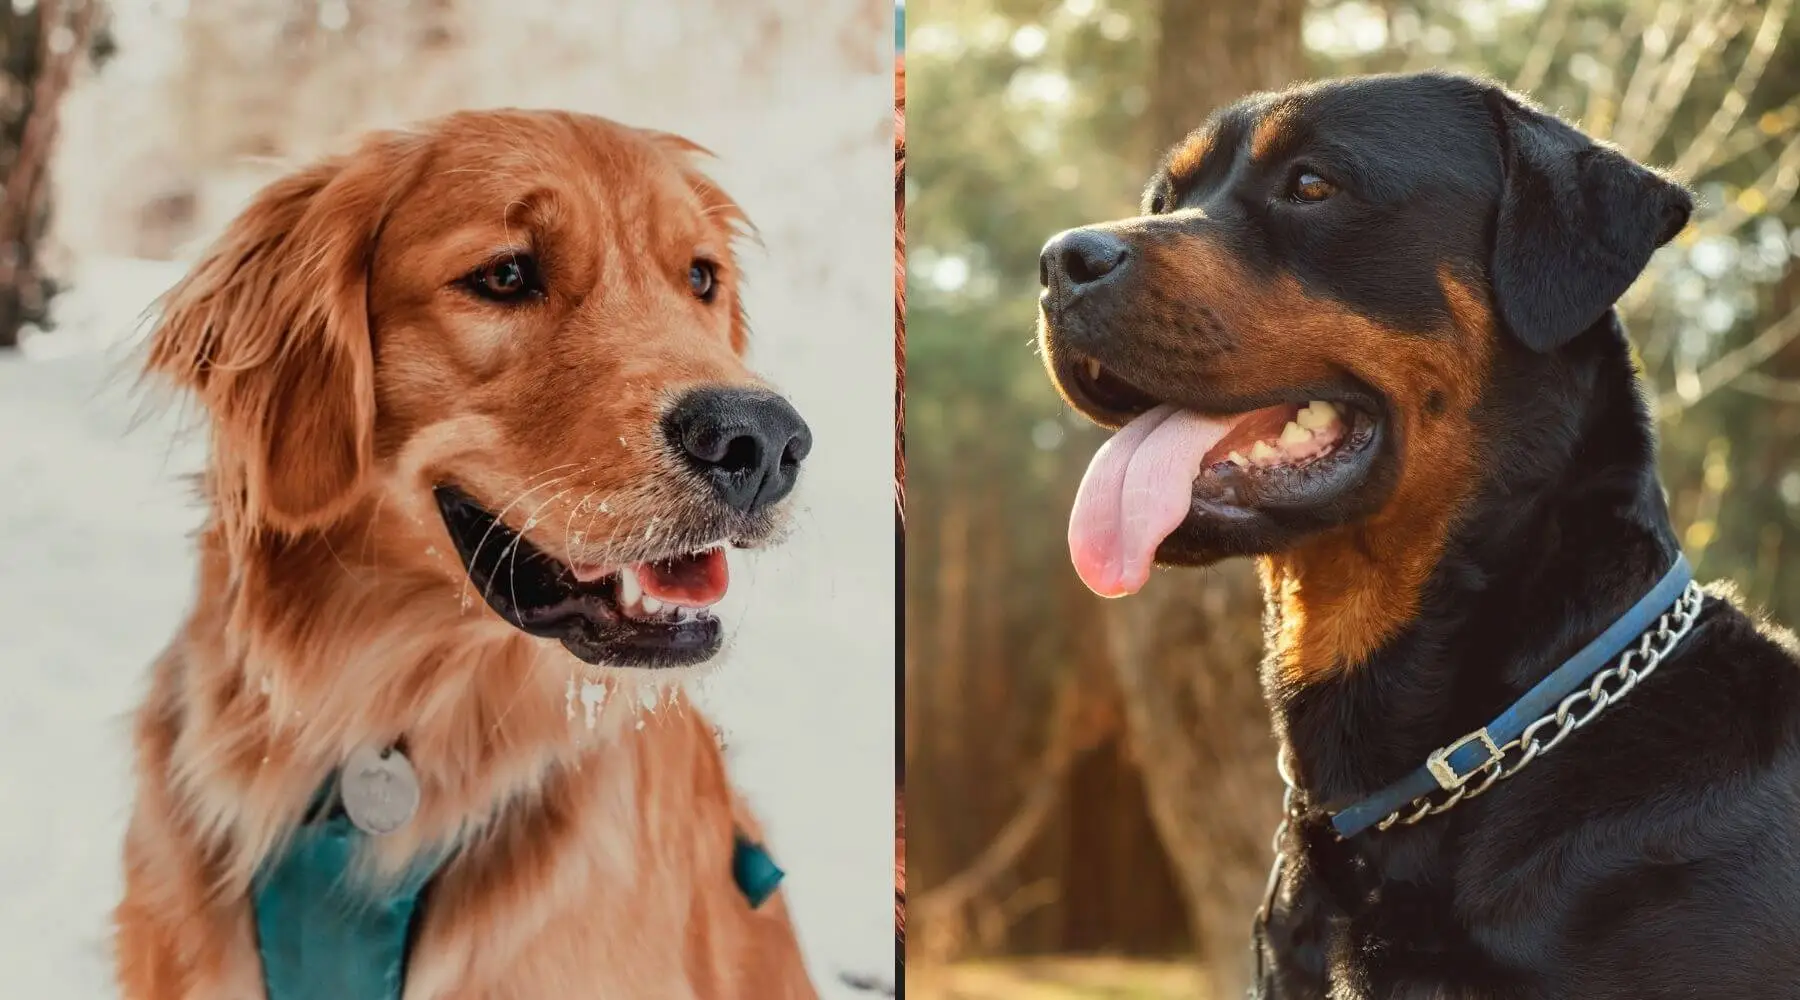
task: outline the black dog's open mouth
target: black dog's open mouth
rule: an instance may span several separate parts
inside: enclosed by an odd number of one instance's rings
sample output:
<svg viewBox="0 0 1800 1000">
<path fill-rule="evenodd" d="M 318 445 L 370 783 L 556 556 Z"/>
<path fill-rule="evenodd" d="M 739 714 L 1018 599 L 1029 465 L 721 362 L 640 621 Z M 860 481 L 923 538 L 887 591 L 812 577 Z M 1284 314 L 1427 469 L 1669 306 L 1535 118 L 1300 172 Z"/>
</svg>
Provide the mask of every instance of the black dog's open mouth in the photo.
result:
<svg viewBox="0 0 1800 1000">
<path fill-rule="evenodd" d="M 505 525 L 497 516 L 456 487 L 441 485 L 434 490 L 440 512 L 473 586 L 496 613 L 527 634 L 557 639 L 575 656 L 591 664 L 649 668 L 687 666 L 705 661 L 720 649 L 723 628 L 709 607 L 725 595 L 729 578 L 722 544 L 599 573 L 577 573 Z"/>
<path fill-rule="evenodd" d="M 1215 439 L 1207 441 L 1193 484 L 1194 499 L 1223 507 L 1295 507 L 1323 502 L 1354 486 L 1368 470 L 1380 427 L 1376 405 L 1364 395 L 1321 387 L 1282 393 L 1279 399 L 1231 400 L 1223 406 L 1208 405 L 1205 418 Z M 1092 357 L 1076 356 L 1057 367 L 1065 391 L 1078 408 L 1110 424 L 1122 425 L 1171 402 L 1156 399 Z"/>
<path fill-rule="evenodd" d="M 1348 520 L 1367 502 L 1381 449 L 1383 423 L 1375 394 L 1345 380 L 1344 384 L 1302 386 L 1245 397 L 1229 397 L 1204 384 L 1182 399 L 1159 399 L 1089 355 L 1053 355 L 1054 377 L 1071 404 L 1096 421 L 1119 429 L 1090 462 L 1071 513 L 1069 540 L 1075 568 L 1090 588 L 1105 596 L 1120 596 L 1142 588 L 1154 563 L 1210 561 L 1226 554 L 1262 554 L 1276 550 L 1298 534 Z"/>
</svg>

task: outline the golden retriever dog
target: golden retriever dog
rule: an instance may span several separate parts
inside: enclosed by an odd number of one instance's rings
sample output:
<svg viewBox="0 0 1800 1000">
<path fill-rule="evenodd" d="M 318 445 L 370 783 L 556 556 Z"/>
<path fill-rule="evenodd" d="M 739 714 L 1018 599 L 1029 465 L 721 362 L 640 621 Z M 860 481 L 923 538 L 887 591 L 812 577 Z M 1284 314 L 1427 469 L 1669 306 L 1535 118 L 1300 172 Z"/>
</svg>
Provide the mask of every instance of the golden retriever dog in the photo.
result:
<svg viewBox="0 0 1800 1000">
<path fill-rule="evenodd" d="M 257 880 L 332 799 L 333 783 L 357 754 L 399 752 L 418 793 L 395 822 L 355 841 L 354 878 L 395 885 L 424 858 L 442 858 L 409 926 L 405 999 L 815 997 L 781 895 L 754 905 L 734 879 L 734 839 L 761 842 L 755 821 L 731 787 L 714 730 L 682 696 L 678 683 L 720 649 L 722 622 L 709 609 L 728 589 L 725 549 L 772 542 L 812 438 L 798 412 L 749 371 L 734 242 L 748 226 L 741 210 L 695 163 L 701 148 L 679 137 L 567 112 L 461 112 L 411 130 L 385 133 L 266 187 L 165 302 L 149 343 L 146 372 L 198 401 L 210 431 L 197 592 L 191 613 L 158 663 L 135 727 L 137 792 L 125 847 L 125 893 L 115 913 L 117 973 L 127 1000 L 264 997 Z"/>
</svg>

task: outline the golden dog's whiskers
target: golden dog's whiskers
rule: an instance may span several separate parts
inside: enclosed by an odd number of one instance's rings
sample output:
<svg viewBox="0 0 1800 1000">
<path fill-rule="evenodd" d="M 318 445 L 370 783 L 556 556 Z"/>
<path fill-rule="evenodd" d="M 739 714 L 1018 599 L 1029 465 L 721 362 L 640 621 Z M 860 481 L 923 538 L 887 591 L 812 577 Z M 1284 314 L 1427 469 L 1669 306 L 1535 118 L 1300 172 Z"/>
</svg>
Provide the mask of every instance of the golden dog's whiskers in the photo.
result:
<svg viewBox="0 0 1800 1000">
<path fill-rule="evenodd" d="M 526 497 L 538 490 L 556 485 L 578 474 L 581 470 L 578 463 L 571 462 L 552 467 L 535 474 L 526 481 L 563 469 L 576 469 L 571 472 L 525 488 L 497 512 L 470 555 L 468 561 L 470 565 L 474 565 L 478 559 L 482 549 L 496 527 L 502 523 L 503 516 Z M 459 600 L 467 603 L 469 578 L 465 575 L 459 594 Z"/>
<path fill-rule="evenodd" d="M 501 559 L 507 561 L 508 569 L 509 593 L 515 607 L 518 603 L 516 588 L 516 558 L 519 548 L 525 537 L 524 532 L 536 525 L 538 514 L 556 500 L 572 491 L 572 486 L 553 495 L 534 508 L 501 555 Z M 491 595 L 492 579 L 490 578 L 488 589 L 484 591 L 484 600 Z M 558 482 L 571 478 L 574 474 L 558 478 Z"/>
<path fill-rule="evenodd" d="M 490 736 L 499 735 L 505 722 L 535 678 L 533 672 L 528 671 L 521 677 L 520 682 L 506 701 L 505 705 L 489 729 Z M 573 522 L 573 511 L 581 508 L 598 490 L 590 490 L 577 501 L 569 515 L 565 517 L 565 551 L 572 558 L 573 548 L 570 544 L 569 530 Z M 590 461 L 563 479 L 584 473 L 593 467 L 594 463 Z M 537 509 L 540 510 L 568 491 L 566 490 L 552 497 Z M 575 673 L 570 674 L 570 692 L 574 693 Z M 516 558 L 516 547 L 514 553 Z"/>
<path fill-rule="evenodd" d="M 614 558 L 614 543 L 618 541 L 622 530 L 626 529 L 632 519 L 627 516 L 623 516 L 613 509 L 612 502 L 619 496 L 615 490 L 607 494 L 590 512 L 582 533 L 583 537 L 588 537 L 592 530 L 596 514 L 603 513 L 610 517 L 610 529 L 605 540 L 598 547 L 588 543 L 588 551 L 598 550 L 606 555 L 606 562 L 620 561 Z"/>
<path fill-rule="evenodd" d="M 619 563 L 622 567 L 631 561 L 621 557 L 621 549 L 615 544 L 620 540 L 621 532 L 629 531 L 630 519 L 613 515 L 606 538 L 597 546 L 589 543 L 586 548 L 588 552 L 600 552 L 603 556 L 602 563 L 607 564 Z M 591 529 L 593 521 L 591 515 L 586 530 Z M 609 508 L 606 513 L 614 514 Z M 609 498 L 617 495 L 609 493 Z"/>
<path fill-rule="evenodd" d="M 575 517 L 599 490 L 590 490 L 574 503 L 564 518 L 564 549 L 572 562 L 576 545 L 585 543 L 585 533 L 575 533 L 573 529 Z"/>
<path fill-rule="evenodd" d="M 597 548 L 604 553 L 606 562 L 625 564 L 635 561 L 627 557 L 632 554 L 630 540 L 636 533 L 635 527 L 637 520 L 630 505 L 622 511 L 610 505 L 606 511 L 611 518 L 609 530 L 605 539 Z M 609 501 L 616 500 L 618 494 L 609 494 Z M 629 498 L 625 503 L 630 504 Z"/>
<path fill-rule="evenodd" d="M 574 532 L 573 527 L 575 518 L 601 490 L 597 487 L 586 491 L 570 508 L 564 517 L 564 550 L 568 558 L 573 562 L 576 545 L 586 543 L 586 532 Z M 590 461 L 582 465 L 576 474 L 584 473 L 593 468 L 597 463 Z"/>
<path fill-rule="evenodd" d="M 480 553 L 496 528 L 504 522 L 496 514 L 466 561 L 471 568 L 476 565 Z M 569 473 L 533 487 L 519 494 L 505 509 L 509 509 L 525 497 L 538 490 L 553 487 L 573 477 L 574 473 Z M 465 612 L 470 604 L 469 591 L 469 575 L 465 573 L 459 589 L 459 603 Z M 524 537 L 519 533 L 514 533 L 513 539 L 507 543 L 497 561 L 506 559 L 515 552 L 518 539 Z M 484 601 L 491 595 L 492 579 L 481 595 Z M 552 500 L 561 494 L 552 495 Z"/>
</svg>

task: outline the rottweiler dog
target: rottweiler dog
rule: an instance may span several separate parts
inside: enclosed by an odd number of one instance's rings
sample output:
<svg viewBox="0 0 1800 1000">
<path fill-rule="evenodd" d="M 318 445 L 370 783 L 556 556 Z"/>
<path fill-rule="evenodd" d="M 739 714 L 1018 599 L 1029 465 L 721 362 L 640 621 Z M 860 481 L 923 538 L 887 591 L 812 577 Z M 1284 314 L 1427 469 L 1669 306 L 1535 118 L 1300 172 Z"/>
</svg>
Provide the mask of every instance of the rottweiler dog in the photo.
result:
<svg viewBox="0 0 1800 1000">
<path fill-rule="evenodd" d="M 1723 585 L 1689 589 L 1641 637 L 1607 685 L 1643 673 L 1642 683 L 1597 709 L 1584 694 L 1541 734 L 1472 769 L 1477 781 L 1409 802 L 1380 824 L 1345 836 L 1334 823 L 1345 805 L 1378 793 L 1491 720 L 1650 593 L 1680 553 L 1656 467 L 1653 422 L 1614 303 L 1693 210 L 1685 189 L 1490 82 L 1434 73 L 1340 79 L 1249 98 L 1215 115 L 1166 155 L 1133 218 L 1063 232 L 1043 249 L 1040 343 L 1049 374 L 1072 407 L 1117 432 L 1094 458 L 1077 496 L 1068 536 L 1077 571 L 1098 594 L 1121 597 L 1144 585 L 1153 565 L 1202 566 L 1232 556 L 1257 556 L 1267 599 L 1263 678 L 1290 785 L 1290 806 L 1259 937 L 1258 995 L 1274 998 L 1800 998 L 1800 657 L 1792 634 L 1755 620 Z"/>
</svg>

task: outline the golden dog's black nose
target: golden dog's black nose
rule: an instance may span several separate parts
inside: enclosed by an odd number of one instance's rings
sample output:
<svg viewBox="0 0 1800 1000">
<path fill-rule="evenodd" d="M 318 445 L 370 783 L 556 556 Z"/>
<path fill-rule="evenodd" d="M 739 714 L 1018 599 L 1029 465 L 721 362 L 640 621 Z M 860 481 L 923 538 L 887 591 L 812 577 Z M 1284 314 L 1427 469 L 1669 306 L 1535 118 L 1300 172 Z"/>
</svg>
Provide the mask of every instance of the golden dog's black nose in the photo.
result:
<svg viewBox="0 0 1800 1000">
<path fill-rule="evenodd" d="M 680 399 L 664 418 L 665 430 L 692 469 L 713 486 L 721 500 L 734 509 L 749 514 L 776 503 L 790 493 L 812 444 L 811 431 L 796 410 L 782 397 L 767 390 L 713 387 L 692 391 Z"/>
<path fill-rule="evenodd" d="M 1101 230 L 1089 229 L 1073 229 L 1059 234 L 1047 242 L 1040 255 L 1040 282 L 1048 291 L 1075 294 L 1120 272 L 1129 257 L 1129 247 L 1119 238 Z"/>
</svg>

